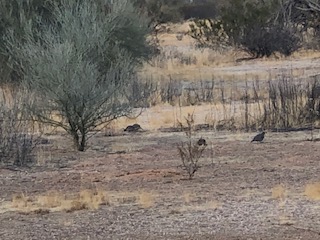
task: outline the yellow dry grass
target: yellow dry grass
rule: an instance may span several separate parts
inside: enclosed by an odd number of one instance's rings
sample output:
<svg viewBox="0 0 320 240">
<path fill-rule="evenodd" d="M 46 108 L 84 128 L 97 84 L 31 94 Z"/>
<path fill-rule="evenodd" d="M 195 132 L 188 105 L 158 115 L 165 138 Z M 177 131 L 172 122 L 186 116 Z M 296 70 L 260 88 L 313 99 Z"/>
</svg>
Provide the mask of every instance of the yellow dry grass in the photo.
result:
<svg viewBox="0 0 320 240">
<path fill-rule="evenodd" d="M 184 202 L 188 204 L 194 200 L 194 195 L 192 193 L 186 192 L 183 194 L 183 198 Z"/>
<path fill-rule="evenodd" d="M 31 202 L 30 198 L 25 195 L 26 194 L 21 193 L 19 194 L 14 194 L 12 197 L 12 207 L 15 208 L 28 208 L 26 207 L 30 206 L 30 202 Z"/>
<path fill-rule="evenodd" d="M 282 201 L 284 200 L 287 195 L 286 189 L 281 185 L 278 185 L 272 188 L 272 198 L 281 200 Z"/>
<path fill-rule="evenodd" d="M 233 118 L 235 123 L 236 123 L 241 127 L 243 117 L 242 114 L 244 114 L 244 104 L 229 104 L 215 103 L 213 104 L 205 104 L 194 106 L 172 106 L 168 104 L 163 104 L 152 107 L 146 109 L 134 120 L 123 117 L 118 119 L 114 121 L 113 126 L 115 129 L 120 130 L 133 123 L 139 123 L 144 130 L 152 131 L 157 130 L 160 128 L 177 127 L 179 122 L 183 122 L 186 120 L 184 118 L 190 114 L 194 114 L 195 124 L 209 124 L 214 127 L 221 121 Z M 259 103 L 250 103 L 248 106 L 248 112 L 252 119 L 258 119 L 259 107 Z"/>
<path fill-rule="evenodd" d="M 149 208 L 153 206 L 154 204 L 155 198 L 154 200 L 155 195 L 149 192 L 142 191 L 139 195 L 138 202 L 143 208 Z"/>
<path fill-rule="evenodd" d="M 57 191 L 50 191 L 44 195 L 41 195 L 37 197 L 37 205 L 38 203 L 40 207 L 49 208 L 53 208 L 60 207 L 65 200 L 66 200 L 66 196 L 65 196 Z"/>
<path fill-rule="evenodd" d="M 71 212 L 84 209 L 98 209 L 102 205 L 110 204 L 109 203 L 108 195 L 106 191 L 95 189 L 84 189 L 78 193 L 72 194 L 64 194 L 60 192 L 56 191 L 49 191 L 43 195 L 35 196 L 27 196 L 24 194 L 17 194 L 13 195 L 12 200 L 10 205 L 6 204 L 7 211 L 18 211 L 24 213 L 41 213 L 58 211 L 62 211 Z M 2 210 L 5 211 L 5 209 Z"/>
<path fill-rule="evenodd" d="M 305 192 L 304 192 L 307 197 L 312 200 L 318 200 L 316 201 L 320 200 L 320 183 L 318 182 L 319 183 L 315 183 L 307 184 L 305 188 Z"/>
</svg>

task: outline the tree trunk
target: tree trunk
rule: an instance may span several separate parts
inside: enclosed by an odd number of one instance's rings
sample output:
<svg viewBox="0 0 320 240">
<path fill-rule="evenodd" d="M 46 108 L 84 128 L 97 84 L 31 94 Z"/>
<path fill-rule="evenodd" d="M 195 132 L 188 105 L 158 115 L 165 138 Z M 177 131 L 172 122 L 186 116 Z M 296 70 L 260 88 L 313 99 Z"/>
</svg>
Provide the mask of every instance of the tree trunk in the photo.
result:
<svg viewBox="0 0 320 240">
<path fill-rule="evenodd" d="M 81 141 L 78 147 L 78 150 L 81 151 L 85 151 L 86 141 L 86 134 L 84 133 L 82 133 L 81 137 Z"/>
<path fill-rule="evenodd" d="M 73 140 L 75 148 L 79 151 L 85 151 L 86 142 L 86 138 L 85 134 L 81 134 L 81 140 L 79 134 L 79 133 L 75 131 L 71 131 L 72 137 L 73 135 Z"/>
</svg>

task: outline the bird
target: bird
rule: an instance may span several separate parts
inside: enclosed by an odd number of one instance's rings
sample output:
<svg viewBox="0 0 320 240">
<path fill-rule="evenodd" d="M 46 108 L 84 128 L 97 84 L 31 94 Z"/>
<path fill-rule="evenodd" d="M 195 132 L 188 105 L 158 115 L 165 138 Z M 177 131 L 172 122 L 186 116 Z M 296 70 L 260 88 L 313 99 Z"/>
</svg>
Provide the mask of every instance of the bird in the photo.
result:
<svg viewBox="0 0 320 240">
<path fill-rule="evenodd" d="M 139 130 L 143 130 L 139 124 L 133 124 L 132 126 L 137 132 Z"/>
<path fill-rule="evenodd" d="M 141 129 L 142 130 L 141 126 L 138 124 L 132 124 L 134 125 L 130 125 L 125 128 L 124 131 L 131 132 L 136 132 L 140 130 Z"/>
<path fill-rule="evenodd" d="M 135 128 L 131 125 L 127 126 L 124 130 L 125 131 L 131 132 L 135 131 Z"/>
<path fill-rule="evenodd" d="M 206 140 L 205 139 L 201 137 L 198 141 L 197 144 L 200 146 L 205 145 L 203 146 L 207 146 Z"/>
<path fill-rule="evenodd" d="M 253 138 L 251 142 L 257 141 L 258 142 L 262 142 L 264 139 L 266 132 L 261 132 L 263 133 L 260 133 Z"/>
</svg>

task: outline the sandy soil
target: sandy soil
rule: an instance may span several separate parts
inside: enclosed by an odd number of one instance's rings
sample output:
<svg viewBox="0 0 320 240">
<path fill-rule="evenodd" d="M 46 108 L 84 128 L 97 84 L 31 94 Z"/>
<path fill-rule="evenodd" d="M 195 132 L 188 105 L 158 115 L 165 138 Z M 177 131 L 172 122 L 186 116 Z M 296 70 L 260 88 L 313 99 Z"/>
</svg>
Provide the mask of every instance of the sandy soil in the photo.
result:
<svg viewBox="0 0 320 240">
<path fill-rule="evenodd" d="M 0 169 L 0 239 L 10 240 L 25 239 L 226 239 L 320 239 L 320 204 L 317 200 L 320 195 L 320 188 L 309 186 L 319 181 L 319 163 L 318 142 L 306 141 L 310 132 L 278 133 L 268 132 L 264 143 L 249 143 L 254 133 L 198 132 L 196 137 L 202 136 L 207 139 L 208 145 L 200 161 L 202 166 L 193 180 L 186 180 L 186 174 L 179 168 L 180 162 L 175 144 L 185 140 L 184 133 L 143 132 L 110 137 L 98 134 L 92 139 L 90 148 L 84 153 L 71 152 L 65 137 L 49 136 L 50 143 L 42 148 L 42 162 L 36 168 L 15 170 Z M 76 194 L 86 189 L 98 189 L 105 192 L 107 199 L 96 208 L 82 209 L 71 211 L 61 210 L 44 205 L 36 211 L 31 211 L 30 205 L 39 196 L 55 191 L 65 196 Z M 16 195 L 21 193 L 28 199 L 25 205 L 18 207 Z"/>
</svg>

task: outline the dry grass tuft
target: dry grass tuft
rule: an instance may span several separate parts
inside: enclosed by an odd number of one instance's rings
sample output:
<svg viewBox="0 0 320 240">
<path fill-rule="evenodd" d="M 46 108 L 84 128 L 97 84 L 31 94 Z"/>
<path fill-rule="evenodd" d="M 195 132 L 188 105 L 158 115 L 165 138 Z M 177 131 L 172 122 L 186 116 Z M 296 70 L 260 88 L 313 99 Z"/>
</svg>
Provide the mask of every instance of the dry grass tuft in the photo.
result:
<svg viewBox="0 0 320 240">
<path fill-rule="evenodd" d="M 30 197 L 29 199 L 25 194 L 21 193 L 22 194 L 14 194 L 12 198 L 12 202 L 11 206 L 14 208 L 26 208 L 31 204 L 29 204 L 31 200 L 30 201 Z"/>
<path fill-rule="evenodd" d="M 154 198 L 153 194 L 148 192 L 142 191 L 139 195 L 138 201 L 140 205 L 144 208 L 149 208 L 153 206 L 154 204 Z"/>
<path fill-rule="evenodd" d="M 41 215 L 49 214 L 50 212 L 50 210 L 48 209 L 44 209 L 40 208 L 38 209 L 37 209 L 31 212 L 34 214 Z"/>
<path fill-rule="evenodd" d="M 64 209 L 65 212 L 70 213 L 81 210 L 89 209 L 88 205 L 84 202 L 82 202 L 78 200 L 74 200 L 69 203 L 71 204 L 68 204 L 68 207 Z"/>
<path fill-rule="evenodd" d="M 292 220 L 290 216 L 284 215 L 280 215 L 279 218 L 279 224 L 282 225 L 288 226 L 293 225 L 294 225 L 295 222 Z"/>
<path fill-rule="evenodd" d="M 193 194 L 192 194 L 188 192 L 184 193 L 183 196 L 184 202 L 188 204 L 192 201 L 193 201 L 194 197 Z"/>
<path fill-rule="evenodd" d="M 181 211 L 177 209 L 173 209 L 169 211 L 168 214 L 173 215 L 177 214 L 181 214 Z"/>
<path fill-rule="evenodd" d="M 87 204 L 89 208 L 94 209 L 98 209 L 100 205 L 105 205 L 109 204 L 109 201 L 106 192 L 101 190 L 91 190 L 85 189 L 87 190 L 82 190 L 80 193 L 80 201 Z"/>
<path fill-rule="evenodd" d="M 96 190 L 86 189 L 81 191 L 73 196 L 69 196 L 65 194 L 60 193 L 56 191 L 50 191 L 43 195 L 38 196 L 34 197 L 28 197 L 23 194 L 17 194 L 12 197 L 12 201 L 8 211 L 18 211 L 24 214 L 36 213 L 37 214 L 43 214 L 47 213 L 51 211 L 59 211 L 72 212 L 85 209 L 98 209 L 102 205 L 109 205 L 110 203 L 108 196 L 106 192 L 102 190 Z"/>
<path fill-rule="evenodd" d="M 63 201 L 65 200 L 65 196 L 62 194 L 56 191 L 50 191 L 45 195 L 38 196 L 37 202 L 41 207 L 52 208 L 60 207 Z"/>
<path fill-rule="evenodd" d="M 314 183 L 310 184 L 307 184 L 305 188 L 305 195 L 309 198 L 313 200 L 320 200 L 320 183 Z"/>
<path fill-rule="evenodd" d="M 287 195 L 286 190 L 282 185 L 279 185 L 272 188 L 272 198 L 282 200 L 284 200 L 286 196 Z"/>
</svg>

